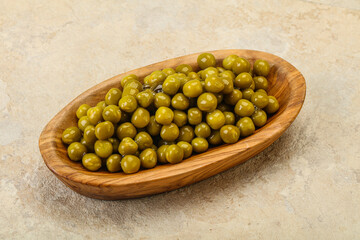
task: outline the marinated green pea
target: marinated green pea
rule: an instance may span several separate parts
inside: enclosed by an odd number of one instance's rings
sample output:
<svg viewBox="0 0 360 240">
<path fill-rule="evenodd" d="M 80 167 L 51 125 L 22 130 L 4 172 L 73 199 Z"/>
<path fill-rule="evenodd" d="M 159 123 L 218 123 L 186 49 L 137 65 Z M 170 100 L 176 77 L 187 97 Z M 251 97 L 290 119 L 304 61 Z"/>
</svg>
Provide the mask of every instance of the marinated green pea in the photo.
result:
<svg viewBox="0 0 360 240">
<path fill-rule="evenodd" d="M 165 153 L 166 155 L 166 149 L 167 149 L 169 145 L 161 145 L 157 150 L 157 160 L 161 163 L 167 163 L 166 157 Z"/>
<path fill-rule="evenodd" d="M 256 106 L 259 108 L 262 108 L 266 107 L 269 101 L 267 94 L 262 92 L 255 92 L 251 98 L 251 102 Z"/>
<path fill-rule="evenodd" d="M 201 83 L 199 80 L 195 79 L 196 80 L 191 80 L 184 84 L 183 89 L 183 94 L 188 97 L 194 98 L 200 96 L 203 92 L 203 88 Z"/>
<path fill-rule="evenodd" d="M 154 82 L 160 83 L 164 81 L 166 79 L 167 75 L 164 71 L 157 70 L 157 71 L 152 72 L 150 76 L 151 76 L 151 78 L 150 83 L 156 83 Z M 172 68 L 170 71 L 173 70 Z M 175 73 L 174 71 L 173 73 Z M 153 84 L 151 84 L 149 84 L 151 85 Z"/>
<path fill-rule="evenodd" d="M 168 125 L 173 121 L 174 115 L 173 111 L 170 108 L 166 107 L 162 107 L 158 108 L 155 114 L 155 119 L 157 123 L 164 125 Z"/>
<path fill-rule="evenodd" d="M 254 79 L 255 89 L 262 89 L 267 90 L 268 86 L 268 82 L 266 78 L 262 76 L 256 76 L 258 77 L 254 77 Z"/>
<path fill-rule="evenodd" d="M 94 152 L 94 142 L 88 142 L 83 138 L 81 138 L 80 143 L 84 145 L 85 147 L 86 145 L 87 151 L 88 153 L 93 152 Z"/>
<path fill-rule="evenodd" d="M 223 112 L 223 113 L 225 117 L 225 125 L 234 125 L 235 123 L 235 117 L 234 113 L 230 112 Z"/>
<path fill-rule="evenodd" d="M 141 161 L 140 160 L 137 156 L 132 155 L 128 155 L 124 157 L 123 158 L 121 161 L 121 167 L 124 173 L 130 174 L 135 173 L 139 171 L 141 165 Z"/>
<path fill-rule="evenodd" d="M 201 77 L 204 81 L 207 77 L 214 76 L 212 75 L 218 76 L 218 74 L 219 74 L 217 69 L 213 67 L 209 67 L 207 68 L 201 72 Z"/>
<path fill-rule="evenodd" d="M 162 126 L 160 134 L 161 138 L 166 141 L 174 141 L 178 138 L 179 134 L 179 129 L 177 125 L 173 123 L 170 123 L 172 124 Z"/>
<path fill-rule="evenodd" d="M 116 138 L 109 138 L 108 140 L 113 146 L 113 152 L 118 152 L 118 148 L 120 144 L 120 141 Z"/>
<path fill-rule="evenodd" d="M 149 124 L 150 120 L 150 115 L 149 111 L 148 111 L 144 108 L 138 107 L 133 114 L 131 119 L 131 123 L 137 128 L 142 128 L 146 127 Z"/>
<path fill-rule="evenodd" d="M 180 128 L 179 132 L 179 136 L 177 140 L 180 141 L 182 141 L 189 142 L 189 144 L 194 137 L 194 131 L 192 127 L 190 126 L 184 126 Z"/>
<path fill-rule="evenodd" d="M 140 92 L 137 88 L 125 87 L 122 94 L 122 97 L 131 96 L 135 98 L 138 93 Z"/>
<path fill-rule="evenodd" d="M 248 117 L 243 117 L 238 121 L 236 125 L 240 130 L 240 136 L 242 137 L 246 137 L 253 134 L 255 131 L 255 127 L 253 121 Z"/>
<path fill-rule="evenodd" d="M 121 170 L 121 163 L 122 157 L 118 154 L 113 154 L 107 158 L 106 163 L 107 168 L 109 172 L 117 172 Z"/>
<path fill-rule="evenodd" d="M 216 60 L 213 54 L 209 53 L 203 53 L 199 55 L 197 59 L 198 67 L 199 65 L 200 69 L 205 69 L 209 67 L 214 67 L 216 64 Z"/>
<path fill-rule="evenodd" d="M 183 141 L 181 141 L 176 144 L 182 149 L 184 154 L 183 158 L 185 159 L 191 156 L 192 152 L 192 145 L 190 143 Z"/>
<path fill-rule="evenodd" d="M 217 130 L 221 128 L 225 123 L 225 117 L 223 113 L 219 110 L 215 110 L 212 112 L 207 114 L 206 117 L 206 121 L 207 123 L 212 129 Z"/>
<path fill-rule="evenodd" d="M 79 142 L 74 142 L 70 144 L 67 150 L 69 158 L 73 161 L 80 161 L 82 158 L 87 152 L 87 150 L 86 146 L 85 146 Z"/>
<path fill-rule="evenodd" d="M 147 132 L 152 136 L 156 136 L 160 134 L 161 128 L 162 126 L 158 123 L 156 122 L 155 117 L 156 116 L 151 116 L 150 119 L 149 124 L 147 126 Z M 175 119 L 175 114 L 174 117 Z"/>
<path fill-rule="evenodd" d="M 252 85 L 251 83 L 250 89 L 255 90 L 255 83 L 253 79 Z"/>
<path fill-rule="evenodd" d="M 222 103 L 220 104 L 218 104 L 217 109 L 221 111 L 222 112 L 229 112 L 233 110 L 233 106 L 227 105 L 229 104 Z"/>
<path fill-rule="evenodd" d="M 206 139 L 204 138 L 196 137 L 198 138 L 194 138 L 191 142 L 192 148 L 193 146 L 193 151 L 197 153 L 201 153 L 206 151 L 208 148 L 208 143 Z"/>
<path fill-rule="evenodd" d="M 69 127 L 63 131 L 62 138 L 63 143 L 68 144 L 70 144 L 74 142 L 79 142 L 81 138 L 81 133 L 79 128 L 75 127 Z"/>
<path fill-rule="evenodd" d="M 265 60 L 263 60 L 259 59 L 255 61 L 254 66 L 254 73 L 259 76 L 265 76 L 265 78 L 268 74 L 270 70 L 270 68 L 269 63 Z"/>
<path fill-rule="evenodd" d="M 215 95 L 217 100 L 217 104 L 221 104 L 223 100 L 223 94 L 218 93 L 214 93 L 214 95 Z"/>
<path fill-rule="evenodd" d="M 173 75 L 171 75 L 167 77 L 163 83 L 162 88 L 163 92 L 169 95 L 175 95 L 180 87 L 181 84 L 179 79 L 175 76 Z"/>
<path fill-rule="evenodd" d="M 202 122 L 202 113 L 200 109 L 198 108 L 190 108 L 188 111 L 188 120 L 189 124 L 194 125 L 196 125 Z"/>
<path fill-rule="evenodd" d="M 166 68 L 161 71 L 166 75 L 166 77 L 175 73 L 176 73 L 174 69 L 170 68 Z"/>
<path fill-rule="evenodd" d="M 126 155 L 133 155 L 137 152 L 138 148 L 138 146 L 136 142 L 131 138 L 130 137 L 127 137 L 123 138 L 119 145 L 118 151 L 121 155 L 125 156 Z"/>
<path fill-rule="evenodd" d="M 212 130 L 211 134 L 210 135 L 207 139 L 210 144 L 213 145 L 219 145 L 223 143 L 223 142 L 220 135 L 220 131 L 218 130 Z"/>
<path fill-rule="evenodd" d="M 95 127 L 92 125 L 88 125 L 85 129 L 83 134 L 83 138 L 89 143 L 93 143 L 94 144 L 97 139 L 95 133 Z"/>
<path fill-rule="evenodd" d="M 102 110 L 107 106 L 105 102 L 106 101 L 102 101 L 98 102 L 96 106 L 101 108 Z"/>
<path fill-rule="evenodd" d="M 184 157 L 184 153 L 182 148 L 175 144 L 168 146 L 166 150 L 165 155 L 167 162 L 174 164 L 178 163 L 182 161 Z"/>
<path fill-rule="evenodd" d="M 188 78 L 191 80 L 197 79 L 198 81 L 200 79 L 199 75 L 195 72 L 191 72 L 187 74 Z"/>
<path fill-rule="evenodd" d="M 122 95 L 122 91 L 120 89 L 116 88 L 111 88 L 107 93 L 105 97 L 105 103 L 108 105 L 117 105 Z"/>
<path fill-rule="evenodd" d="M 204 92 L 206 90 L 205 87 L 205 81 L 200 81 L 202 86 Z"/>
<path fill-rule="evenodd" d="M 275 113 L 279 108 L 279 104 L 277 100 L 274 96 L 268 96 L 268 104 L 265 108 L 265 111 L 269 114 Z"/>
<path fill-rule="evenodd" d="M 151 147 L 151 149 L 154 149 L 152 150 L 157 151 L 158 147 L 157 146 L 153 144 Z"/>
<path fill-rule="evenodd" d="M 203 72 L 203 70 L 198 71 L 197 73 L 201 80 L 203 80 L 202 76 Z"/>
<path fill-rule="evenodd" d="M 267 116 L 265 112 L 265 111 L 258 109 L 259 110 L 254 110 L 256 111 L 252 114 L 251 118 L 253 122 L 256 127 L 261 127 L 265 125 L 267 120 Z"/>
<path fill-rule="evenodd" d="M 188 73 L 192 72 L 192 67 L 190 65 L 186 64 L 182 64 L 176 67 L 176 72 L 179 73 L 183 73 L 187 75 L 188 75 Z"/>
<path fill-rule="evenodd" d="M 237 55 L 230 55 L 228 56 L 224 59 L 222 63 L 224 68 L 230 70 L 232 70 L 233 65 L 235 61 L 238 57 Z"/>
<path fill-rule="evenodd" d="M 149 84 L 150 80 L 150 77 L 152 76 L 148 75 L 144 77 L 143 81 L 145 85 L 149 85 L 150 87 L 150 82 Z"/>
<path fill-rule="evenodd" d="M 87 116 L 91 125 L 95 125 L 101 121 L 103 120 L 102 115 L 103 109 L 100 107 L 98 106 L 90 108 L 87 112 Z"/>
<path fill-rule="evenodd" d="M 117 124 L 121 119 L 121 112 L 118 106 L 114 105 L 107 105 L 109 106 L 105 107 L 102 113 L 102 116 L 105 121 L 109 121 L 113 123 L 113 124 Z"/>
<path fill-rule="evenodd" d="M 197 104 L 198 108 L 202 111 L 209 112 L 211 112 L 215 110 L 217 106 L 217 101 L 216 96 L 212 93 L 204 93 L 200 95 L 197 100 Z"/>
<path fill-rule="evenodd" d="M 143 150 L 152 146 L 153 142 L 153 141 L 150 135 L 146 132 L 139 132 L 135 137 L 134 141 L 135 141 L 138 146 L 139 151 L 140 150 Z"/>
<path fill-rule="evenodd" d="M 222 94 L 230 94 L 234 89 L 233 80 L 227 77 L 220 77 L 220 78 L 222 81 L 224 85 L 224 89 L 222 90 Z"/>
<path fill-rule="evenodd" d="M 136 75 L 132 74 L 131 74 L 127 76 L 120 80 L 122 81 L 120 82 L 123 89 L 128 81 L 133 79 L 134 80 L 138 80 L 138 77 Z"/>
<path fill-rule="evenodd" d="M 170 145 L 175 144 L 175 141 L 166 141 L 163 139 L 161 139 L 158 143 L 158 147 L 159 147 L 163 145 Z"/>
<path fill-rule="evenodd" d="M 235 74 L 239 74 L 243 72 L 249 72 L 250 70 L 251 65 L 250 64 L 246 59 L 239 57 L 235 59 L 232 66 L 232 70 Z"/>
<path fill-rule="evenodd" d="M 241 117 L 247 117 L 252 115 L 254 111 L 254 105 L 249 101 L 245 99 L 240 99 L 235 106 L 234 110 L 237 115 Z"/>
<path fill-rule="evenodd" d="M 78 119 L 79 119 L 84 116 L 87 116 L 87 112 L 90 107 L 88 104 L 83 104 L 81 105 L 80 105 L 76 112 L 76 115 Z"/>
<path fill-rule="evenodd" d="M 91 125 L 89 118 L 90 117 L 85 116 L 81 117 L 78 121 L 78 128 L 83 132 L 87 126 Z"/>
<path fill-rule="evenodd" d="M 216 67 L 216 69 L 217 69 L 219 73 L 221 73 L 227 70 L 222 67 Z"/>
<path fill-rule="evenodd" d="M 137 108 L 137 103 L 136 99 L 132 96 L 124 96 L 120 99 L 119 104 L 119 106 L 122 111 L 129 112 L 127 113 L 134 112 Z"/>
<path fill-rule="evenodd" d="M 248 100 L 251 101 L 251 97 L 253 96 L 254 92 L 251 88 L 248 88 L 242 91 L 243 98 Z"/>
<path fill-rule="evenodd" d="M 165 107 L 169 107 L 171 102 L 171 100 L 170 96 L 164 93 L 160 92 L 155 94 L 154 104 L 156 108 Z"/>
<path fill-rule="evenodd" d="M 161 139 L 162 140 L 158 141 L 158 146 L 166 145 L 170 145 L 175 144 L 175 141 L 168 141 Z"/>
<path fill-rule="evenodd" d="M 242 97 L 242 94 L 240 90 L 238 89 L 233 89 L 233 90 L 230 94 L 226 94 L 224 97 L 224 101 L 226 104 L 234 106 Z"/>
<path fill-rule="evenodd" d="M 181 90 L 185 83 L 186 83 L 191 80 L 183 73 L 177 73 L 176 75 L 180 82 L 180 87 L 179 90 L 180 88 Z"/>
<path fill-rule="evenodd" d="M 95 130 L 95 136 L 100 140 L 104 140 L 109 138 L 113 136 L 114 132 L 114 128 L 113 124 L 109 121 L 104 121 L 106 122 L 102 122 L 96 125 Z"/>
<path fill-rule="evenodd" d="M 257 92 L 261 92 L 266 94 L 267 96 L 267 92 L 263 89 L 259 89 L 255 91 Z"/>
<path fill-rule="evenodd" d="M 240 130 L 236 126 L 230 125 L 223 125 L 225 126 L 221 127 L 220 132 L 221 139 L 226 143 L 233 143 L 237 142 L 240 136 Z"/>
<path fill-rule="evenodd" d="M 156 151 L 150 148 L 146 148 L 148 149 L 143 150 L 140 155 L 141 167 L 149 169 L 155 167 L 157 162 L 157 155 Z"/>
<path fill-rule="evenodd" d="M 218 93 L 222 91 L 224 89 L 225 85 L 221 78 L 218 77 L 214 75 L 210 76 L 205 79 L 205 87 L 206 91 L 214 93 Z"/>
<path fill-rule="evenodd" d="M 112 143 L 106 140 L 97 140 L 94 145 L 94 148 L 96 155 L 102 158 L 106 158 L 110 156 L 113 152 L 113 147 Z"/>
<path fill-rule="evenodd" d="M 143 85 L 137 80 L 133 79 L 128 81 L 127 81 L 124 87 L 124 91 L 126 88 L 130 88 L 137 89 L 140 93 L 143 89 Z"/>
<path fill-rule="evenodd" d="M 174 110 L 174 115 L 173 122 L 179 127 L 180 127 L 184 126 L 187 122 L 187 114 L 185 112 L 177 110 Z"/>
<path fill-rule="evenodd" d="M 209 137 L 211 133 L 211 129 L 209 125 L 207 123 L 203 122 L 201 123 L 197 125 L 196 124 L 195 130 L 195 132 L 194 130 L 196 136 L 199 137 L 205 138 Z"/>
<path fill-rule="evenodd" d="M 166 77 L 166 74 L 160 71 L 154 71 L 149 77 L 147 80 L 147 84 L 152 88 L 156 88 L 155 87 L 162 84 Z"/>
<path fill-rule="evenodd" d="M 229 70 L 227 70 L 219 74 L 219 77 L 222 77 L 227 78 L 233 81 L 235 78 L 235 76 L 233 72 Z"/>
<path fill-rule="evenodd" d="M 82 163 L 85 168 L 91 171 L 96 171 L 100 169 L 102 164 L 102 161 L 96 154 L 92 153 L 87 153 L 89 154 L 85 154 L 82 159 Z"/>
<path fill-rule="evenodd" d="M 116 133 L 117 136 L 120 141 L 124 139 L 125 137 L 134 138 L 136 136 L 137 132 L 136 128 L 130 123 L 128 122 L 124 123 L 123 123 L 117 128 Z"/>
<path fill-rule="evenodd" d="M 146 108 L 152 104 L 154 100 L 154 96 L 152 91 L 148 89 L 141 92 L 136 95 L 136 99 L 138 103 L 141 107 Z"/>
<path fill-rule="evenodd" d="M 172 107 L 178 110 L 186 110 L 189 106 L 189 99 L 182 93 L 178 93 L 172 98 L 171 103 Z"/>
<path fill-rule="evenodd" d="M 215 96 L 217 100 L 217 106 L 220 104 L 222 104 L 224 97 L 224 95 L 220 93 L 214 93 Z"/>
<path fill-rule="evenodd" d="M 241 72 L 235 79 L 234 84 L 237 88 L 244 89 L 249 88 L 251 85 L 253 81 L 253 79 L 251 75 L 247 72 Z"/>
</svg>

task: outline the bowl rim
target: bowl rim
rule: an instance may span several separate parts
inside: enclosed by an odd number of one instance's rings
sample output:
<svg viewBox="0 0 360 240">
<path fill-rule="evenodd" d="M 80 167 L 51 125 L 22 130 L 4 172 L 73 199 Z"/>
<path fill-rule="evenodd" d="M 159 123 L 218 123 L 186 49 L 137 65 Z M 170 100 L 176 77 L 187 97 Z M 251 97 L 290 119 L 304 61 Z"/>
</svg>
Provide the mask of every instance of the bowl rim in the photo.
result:
<svg viewBox="0 0 360 240">
<path fill-rule="evenodd" d="M 207 152 L 197 155 L 185 160 L 179 164 L 173 165 L 169 164 L 157 166 L 153 169 L 141 171 L 135 174 L 127 175 L 123 173 L 115 173 L 91 172 L 85 169 L 82 172 L 69 166 L 64 168 L 64 160 L 58 156 L 61 149 L 56 147 L 60 138 L 56 129 L 58 117 L 64 114 L 74 103 L 78 99 L 85 99 L 92 92 L 100 87 L 109 89 L 116 82 L 124 76 L 130 74 L 135 74 L 145 69 L 150 72 L 156 70 L 161 66 L 169 61 L 179 64 L 183 63 L 184 59 L 192 58 L 204 52 L 195 53 L 171 59 L 166 60 L 120 74 L 102 82 L 88 89 L 76 97 L 54 116 L 44 128 L 39 139 L 39 148 L 44 161 L 47 167 L 59 178 L 64 178 L 69 181 L 97 187 L 108 186 L 118 187 L 130 184 L 148 183 L 194 172 L 200 168 L 213 164 L 234 154 L 238 154 L 243 151 L 246 151 L 259 144 L 264 143 L 263 150 L 278 138 L 290 125 L 295 119 L 302 108 L 306 93 L 306 84 L 303 75 L 292 65 L 280 57 L 269 53 L 255 50 L 239 49 L 228 49 L 224 50 L 205 51 L 216 55 L 225 55 L 236 54 L 245 58 L 252 58 L 250 56 L 267 60 L 272 59 L 270 64 L 288 68 L 291 75 L 287 80 L 290 91 L 288 98 L 287 105 L 281 113 L 271 121 L 267 123 L 254 134 L 241 140 L 234 144 L 227 144 L 214 148 L 209 149 Z M 196 158 L 202 156 L 198 162 Z M 215 154 L 219 159 L 214 159 Z M 259 152 L 255 152 L 250 158 Z M 166 171 L 162 170 L 166 167 Z"/>
</svg>

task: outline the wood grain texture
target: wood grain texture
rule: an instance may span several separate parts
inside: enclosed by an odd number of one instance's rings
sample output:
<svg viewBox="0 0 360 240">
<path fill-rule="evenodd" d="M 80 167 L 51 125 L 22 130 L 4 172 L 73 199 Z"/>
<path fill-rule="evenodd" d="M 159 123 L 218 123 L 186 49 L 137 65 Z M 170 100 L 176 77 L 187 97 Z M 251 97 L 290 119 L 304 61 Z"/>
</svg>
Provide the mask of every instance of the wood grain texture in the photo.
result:
<svg viewBox="0 0 360 240">
<path fill-rule="evenodd" d="M 297 116 L 305 99 L 306 89 L 305 79 L 299 71 L 289 63 L 281 58 L 268 53 L 251 50 L 219 50 L 210 52 L 216 57 L 218 65 L 228 55 L 235 54 L 248 59 L 252 64 L 257 59 L 265 59 L 271 64 L 271 70 L 269 76 L 269 95 L 275 96 L 279 101 L 280 107 L 279 111 L 268 119 L 266 125 L 259 129 L 252 135 L 234 144 L 221 146 L 210 149 L 204 153 L 193 156 L 178 164 L 172 165 L 168 164 L 157 166 L 153 169 L 143 170 L 135 174 L 127 175 L 123 173 L 109 173 L 105 171 L 91 172 L 82 167 L 80 163 L 69 160 L 65 146 L 61 141 L 62 131 L 68 127 L 78 125 L 75 113 L 78 107 L 84 103 L 92 105 L 103 99 L 108 90 L 113 87 L 119 87 L 121 78 L 129 74 L 136 74 L 141 79 L 155 70 L 176 66 L 184 63 L 189 64 L 196 70 L 198 69 L 196 61 L 199 53 L 184 56 L 157 63 L 118 75 L 89 89 L 77 97 L 58 113 L 47 125 L 41 134 L 39 141 L 40 151 L 46 165 L 59 179 L 76 192 L 92 198 L 111 200 L 142 197 L 172 190 L 200 181 L 239 164 L 252 157 L 262 151 L 275 141 L 287 129 Z"/>
</svg>

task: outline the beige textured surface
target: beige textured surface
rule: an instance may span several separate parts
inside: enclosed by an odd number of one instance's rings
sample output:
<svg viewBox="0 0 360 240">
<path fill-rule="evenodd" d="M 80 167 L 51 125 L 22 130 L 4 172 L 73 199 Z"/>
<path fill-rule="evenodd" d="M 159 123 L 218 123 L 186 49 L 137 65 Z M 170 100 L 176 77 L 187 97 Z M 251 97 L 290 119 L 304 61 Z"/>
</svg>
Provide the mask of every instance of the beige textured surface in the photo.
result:
<svg viewBox="0 0 360 240">
<path fill-rule="evenodd" d="M 131 1 L 12 1 L 0 0 L 0 239 L 111 239 L 346 239 L 357 239 L 360 235 L 360 60 L 360 6 L 358 0 L 336 1 L 326 0 L 304 1 Z M 298 118 L 283 136 L 265 151 L 242 165 L 197 184 L 168 193 L 141 199 L 110 202 L 89 199 L 73 192 L 56 179 L 44 164 L 38 150 L 38 137 L 45 124 L 68 102 L 89 87 L 119 73 L 159 61 L 195 52 L 226 48 L 244 48 L 268 51 L 284 58 L 296 66 L 305 76 L 307 83 L 307 100 Z"/>
</svg>

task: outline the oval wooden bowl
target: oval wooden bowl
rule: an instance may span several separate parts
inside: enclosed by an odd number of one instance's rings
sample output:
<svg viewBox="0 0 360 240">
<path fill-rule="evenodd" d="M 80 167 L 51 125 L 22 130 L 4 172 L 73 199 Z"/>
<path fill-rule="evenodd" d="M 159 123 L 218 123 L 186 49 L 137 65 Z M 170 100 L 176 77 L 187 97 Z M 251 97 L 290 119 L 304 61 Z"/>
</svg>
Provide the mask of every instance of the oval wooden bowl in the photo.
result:
<svg viewBox="0 0 360 240">
<path fill-rule="evenodd" d="M 265 59 L 271 64 L 271 70 L 269 76 L 269 95 L 273 95 L 279 100 L 280 108 L 278 112 L 269 118 L 265 126 L 257 130 L 255 134 L 241 140 L 235 144 L 225 145 L 210 149 L 204 153 L 193 156 L 178 164 L 173 165 L 169 164 L 157 166 L 153 169 L 143 170 L 135 174 L 127 175 L 123 173 L 109 173 L 105 171 L 91 172 L 82 167 L 81 163 L 69 160 L 65 146 L 61 141 L 61 136 L 64 129 L 78 124 L 75 114 L 77 107 L 84 103 L 94 105 L 103 99 L 107 91 L 113 87 L 119 87 L 121 78 L 129 74 L 136 74 L 141 79 L 155 70 L 176 66 L 183 63 L 190 64 L 196 71 L 198 53 L 184 56 L 157 63 L 118 75 L 91 88 L 77 97 L 58 113 L 47 125 L 41 134 L 39 141 L 40 151 L 47 167 L 64 183 L 76 192 L 92 198 L 111 200 L 142 197 L 172 190 L 200 181 L 239 164 L 252 157 L 262 151 L 280 137 L 283 132 L 289 127 L 299 113 L 305 98 L 306 88 L 305 81 L 301 73 L 291 64 L 279 57 L 268 53 L 250 50 L 220 50 L 212 52 L 215 56 L 219 65 L 227 55 L 235 54 L 248 59 L 252 64 L 257 59 Z"/>
</svg>

